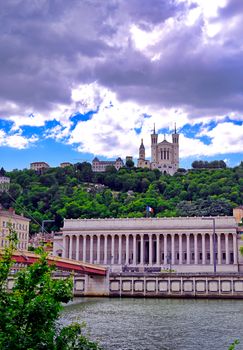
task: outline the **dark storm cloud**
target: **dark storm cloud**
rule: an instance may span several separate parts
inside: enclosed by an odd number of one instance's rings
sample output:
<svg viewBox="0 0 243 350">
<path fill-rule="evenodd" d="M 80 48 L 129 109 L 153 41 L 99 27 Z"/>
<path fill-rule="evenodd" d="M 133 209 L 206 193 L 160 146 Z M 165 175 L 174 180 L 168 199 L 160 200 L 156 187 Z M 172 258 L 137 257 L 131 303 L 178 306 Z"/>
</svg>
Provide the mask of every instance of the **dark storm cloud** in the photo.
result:
<svg viewBox="0 0 243 350">
<path fill-rule="evenodd" d="M 226 113 L 233 110 L 243 111 L 243 61 L 242 52 L 239 48 L 243 45 L 242 25 L 235 25 L 233 30 L 226 33 L 220 33 L 205 44 L 203 37 L 205 23 L 202 17 L 192 26 L 184 24 L 183 19 L 189 8 L 196 5 L 186 5 L 186 2 L 162 0 L 111 0 L 107 1 L 89 0 L 10 0 L 0 2 L 0 117 L 6 117 L 7 108 L 4 102 L 14 102 L 18 106 L 12 112 L 9 108 L 9 114 L 24 113 L 25 109 L 35 112 L 49 113 L 59 103 L 71 103 L 71 88 L 83 83 L 96 81 L 116 92 L 120 99 L 136 101 L 141 104 L 153 104 L 160 107 L 185 107 L 195 115 L 202 113 Z M 160 54 L 160 58 L 154 61 L 147 55 L 137 49 L 131 39 L 130 26 L 134 25 L 148 32 L 158 25 L 163 23 L 170 18 L 175 18 L 178 23 L 178 29 L 172 29 L 151 49 Z M 231 0 L 226 7 L 219 10 L 216 21 L 230 21 L 241 9 L 239 1 Z"/>
</svg>

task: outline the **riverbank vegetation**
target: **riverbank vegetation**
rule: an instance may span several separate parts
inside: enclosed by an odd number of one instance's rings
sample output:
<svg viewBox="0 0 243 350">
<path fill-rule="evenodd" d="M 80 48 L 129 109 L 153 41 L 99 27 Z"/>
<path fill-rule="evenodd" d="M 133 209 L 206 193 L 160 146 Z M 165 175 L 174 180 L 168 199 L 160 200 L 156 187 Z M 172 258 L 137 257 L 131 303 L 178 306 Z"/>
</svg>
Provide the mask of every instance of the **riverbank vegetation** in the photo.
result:
<svg viewBox="0 0 243 350">
<path fill-rule="evenodd" d="M 32 219 L 31 224 L 31 233 L 39 230 L 37 222 L 41 224 L 42 220 L 55 219 L 54 224 L 47 225 L 47 229 L 58 230 L 62 226 L 63 218 L 95 218 L 118 217 L 144 217 L 146 213 L 146 206 L 153 208 L 153 217 L 212 215 L 232 215 L 232 208 L 243 203 L 243 162 L 236 168 L 208 169 L 192 169 L 188 171 L 181 169 L 173 176 L 163 175 L 157 170 L 152 170 L 137 168 L 122 168 L 118 171 L 113 167 L 108 167 L 105 173 L 93 173 L 89 163 L 83 162 L 64 168 L 50 168 L 40 175 L 31 170 L 15 170 L 5 174 L 11 178 L 9 194 L 5 192 L 0 194 L 0 202 L 5 208 L 14 207 L 17 213 L 23 212 Z"/>
<path fill-rule="evenodd" d="M 91 341 L 82 334 L 82 327 L 78 324 L 73 324 L 63 327 L 57 322 L 62 308 L 61 303 L 68 303 L 72 298 L 72 283 L 70 279 L 60 280 L 56 280 L 52 279 L 52 272 L 55 267 L 49 267 L 47 261 L 45 252 L 41 252 L 39 261 L 21 270 L 15 277 L 15 282 L 11 293 L 7 290 L 8 280 L 8 276 L 11 276 L 10 270 L 13 263 L 11 257 L 16 245 L 16 235 L 11 229 L 10 238 L 10 244 L 5 250 L 0 260 L 0 349 L 3 350 L 92 350 L 102 350 L 97 344 Z"/>
</svg>

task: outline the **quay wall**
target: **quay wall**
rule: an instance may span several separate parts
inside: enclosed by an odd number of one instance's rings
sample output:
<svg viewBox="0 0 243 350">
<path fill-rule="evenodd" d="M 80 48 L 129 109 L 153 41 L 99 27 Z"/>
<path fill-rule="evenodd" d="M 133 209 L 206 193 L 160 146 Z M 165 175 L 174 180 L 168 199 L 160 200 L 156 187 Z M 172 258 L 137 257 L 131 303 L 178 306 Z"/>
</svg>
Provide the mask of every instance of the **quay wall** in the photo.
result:
<svg viewBox="0 0 243 350">
<path fill-rule="evenodd" d="M 71 277 L 74 279 L 74 285 L 73 292 L 75 297 L 89 296 L 102 297 L 145 297 L 168 298 L 236 298 L 243 299 L 243 274 L 180 274 L 176 273 L 166 274 L 140 274 L 128 273 L 118 274 L 112 273 L 105 276 L 75 275 Z M 8 282 L 8 287 L 11 291 L 14 281 L 14 277 L 10 276 Z M 67 274 L 59 275 L 54 276 L 54 278 L 65 278 Z"/>
</svg>

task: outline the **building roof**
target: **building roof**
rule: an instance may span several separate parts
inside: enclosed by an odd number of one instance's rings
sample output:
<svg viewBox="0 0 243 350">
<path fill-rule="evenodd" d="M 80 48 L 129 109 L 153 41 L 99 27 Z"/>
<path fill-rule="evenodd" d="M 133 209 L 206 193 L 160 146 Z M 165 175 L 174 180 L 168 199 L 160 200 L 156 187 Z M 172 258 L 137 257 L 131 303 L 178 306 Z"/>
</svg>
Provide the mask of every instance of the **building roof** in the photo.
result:
<svg viewBox="0 0 243 350">
<path fill-rule="evenodd" d="M 8 209 L 10 210 L 0 209 L 0 217 L 7 217 L 19 220 L 30 221 L 31 221 L 31 220 L 27 218 L 22 215 L 20 215 L 16 214 L 14 210 L 12 208 Z"/>
<path fill-rule="evenodd" d="M 186 230 L 191 229 L 213 231 L 213 218 L 215 222 L 216 231 L 223 228 L 235 231 L 237 226 L 235 218 L 232 216 L 218 216 L 216 217 L 184 217 L 162 218 L 127 218 L 91 219 L 64 219 L 64 224 L 63 231 L 68 230 L 74 231 L 79 230 L 86 231 L 91 230 L 102 231 L 111 230 L 117 231 L 124 230 L 128 230 L 128 233 L 131 229 L 136 230 L 173 230 Z"/>
</svg>

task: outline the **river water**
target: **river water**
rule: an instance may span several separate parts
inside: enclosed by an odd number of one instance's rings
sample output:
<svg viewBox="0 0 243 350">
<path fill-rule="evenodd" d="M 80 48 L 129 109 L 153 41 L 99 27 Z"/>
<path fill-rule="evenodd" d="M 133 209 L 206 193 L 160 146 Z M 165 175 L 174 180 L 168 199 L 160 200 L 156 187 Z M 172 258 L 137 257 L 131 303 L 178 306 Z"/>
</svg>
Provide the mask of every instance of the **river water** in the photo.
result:
<svg viewBox="0 0 243 350">
<path fill-rule="evenodd" d="M 86 322 L 86 329 L 90 334 L 91 339 L 98 341 L 106 350 L 224 350 L 228 349 L 229 344 L 235 339 L 239 339 L 241 344 L 236 347 L 237 350 L 243 350 L 243 301 L 239 300 L 217 300 L 173 299 L 143 299 L 125 298 L 121 299 L 109 298 L 82 298 L 75 300 L 72 304 L 65 306 L 64 310 L 62 314 L 61 323 L 66 324 L 72 322 Z"/>
</svg>

